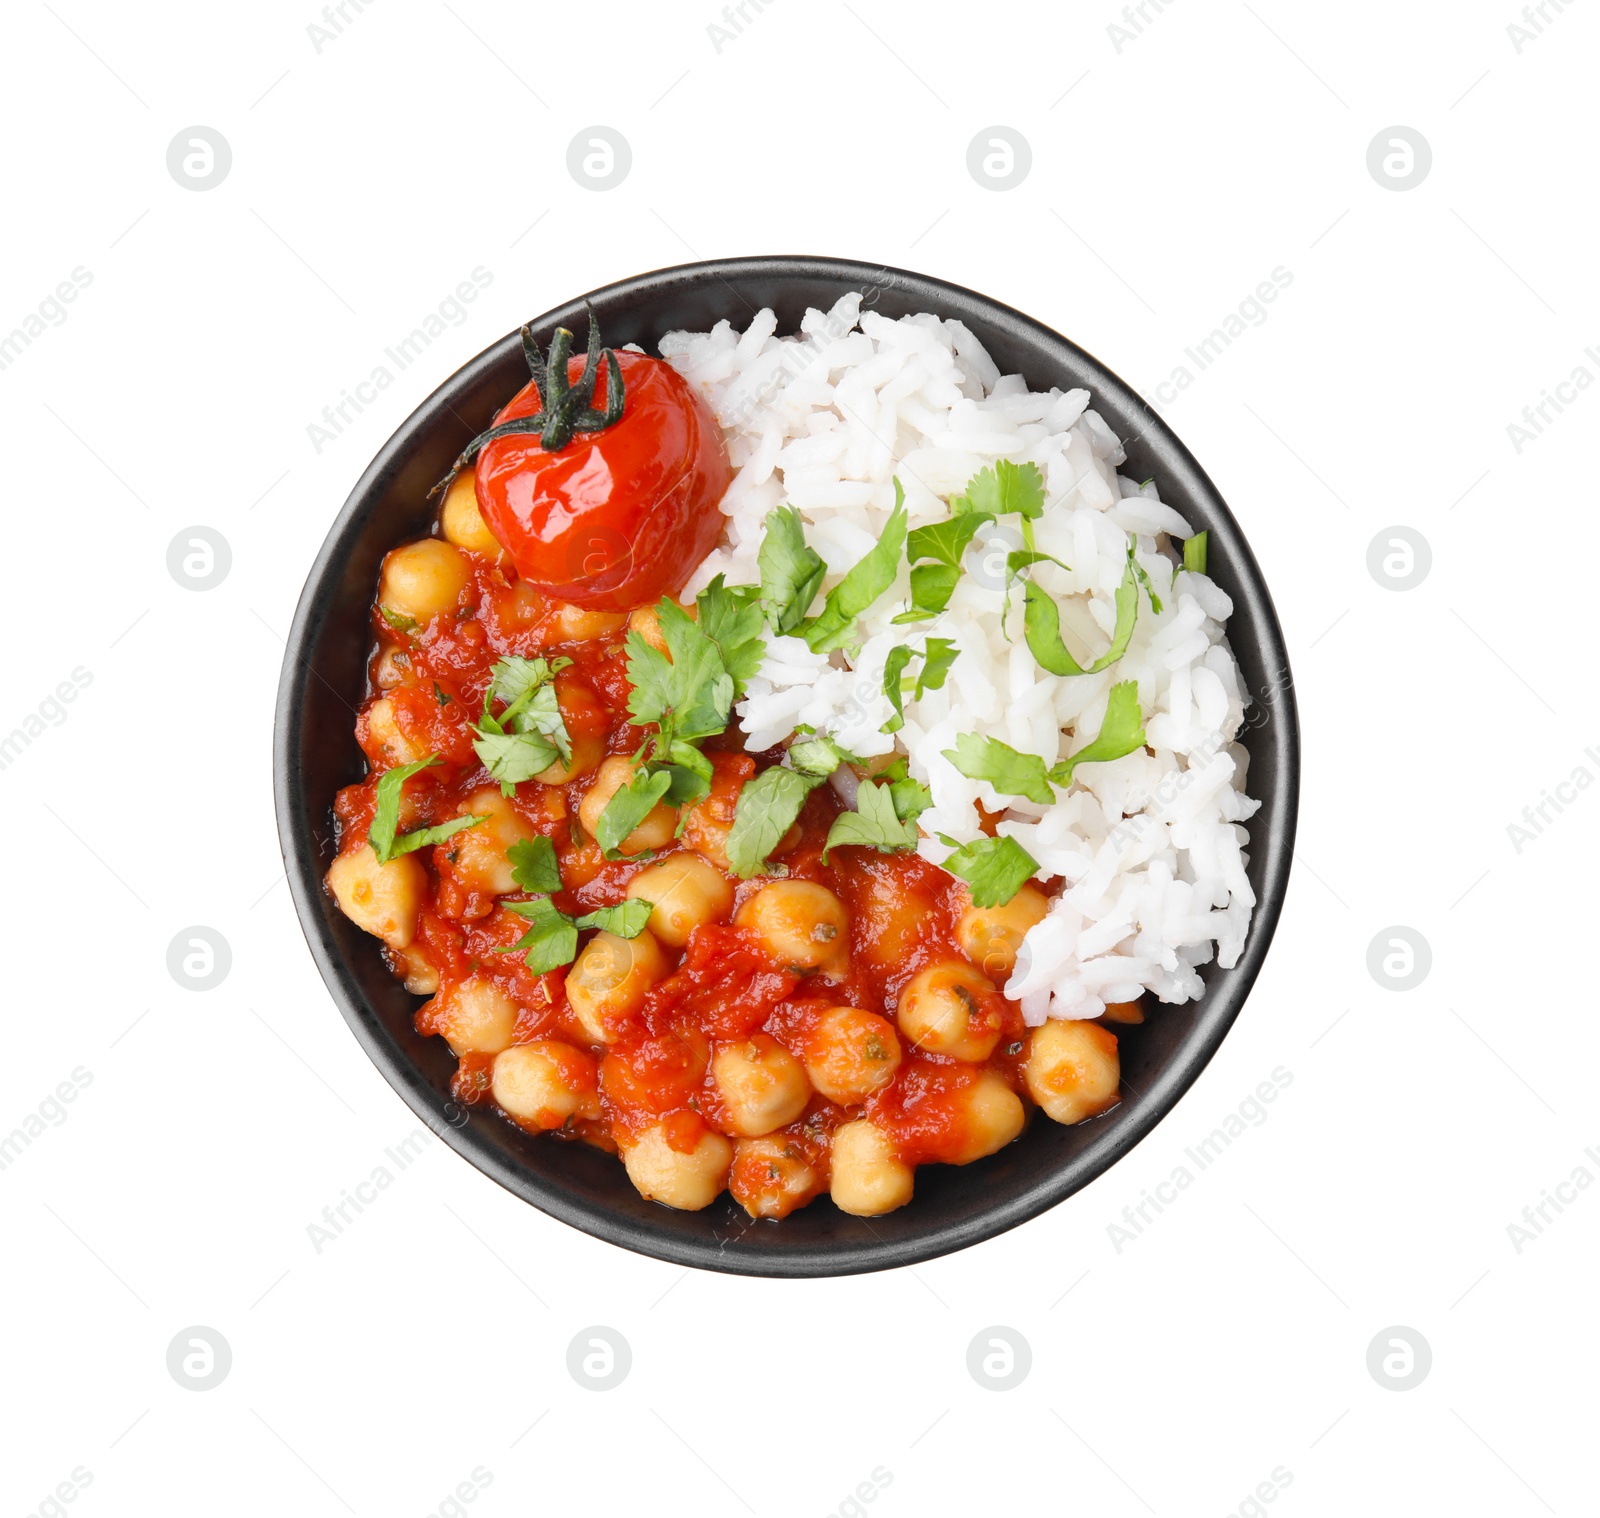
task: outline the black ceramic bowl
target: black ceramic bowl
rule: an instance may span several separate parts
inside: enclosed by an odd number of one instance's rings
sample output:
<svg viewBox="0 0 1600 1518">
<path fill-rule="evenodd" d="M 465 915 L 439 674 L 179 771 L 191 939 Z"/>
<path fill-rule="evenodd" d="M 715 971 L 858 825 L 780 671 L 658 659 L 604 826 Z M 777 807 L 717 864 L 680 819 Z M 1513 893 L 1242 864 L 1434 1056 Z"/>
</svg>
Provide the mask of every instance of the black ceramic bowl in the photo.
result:
<svg viewBox="0 0 1600 1518">
<path fill-rule="evenodd" d="M 1196 1078 L 1237 1017 L 1271 943 L 1290 870 L 1298 790 L 1298 728 L 1282 634 L 1255 560 L 1216 488 L 1169 429 L 1123 381 L 1056 332 L 988 298 L 928 277 L 869 264 L 813 257 L 756 257 L 669 267 L 590 294 L 608 343 L 651 349 L 672 329 L 706 330 L 724 316 L 741 326 L 764 305 L 776 308 L 782 332 L 795 331 L 808 306 L 826 309 L 852 289 L 889 317 L 924 311 L 960 319 L 979 336 L 1003 372 L 1021 373 L 1031 388 L 1082 386 L 1128 448 L 1127 474 L 1158 479 L 1164 499 L 1210 535 L 1210 572 L 1234 600 L 1229 638 L 1256 704 L 1244 741 L 1251 754 L 1250 789 L 1264 803 L 1251 825 L 1250 878 L 1259 902 L 1243 958 L 1233 970 L 1206 969 L 1207 994 L 1196 1004 L 1158 1008 L 1143 1025 L 1119 1029 L 1125 1100 L 1111 1112 L 1077 1127 L 1034 1120 L 1020 1139 L 988 1159 L 963 1167 L 922 1167 L 911 1205 L 870 1221 L 842 1214 L 825 1196 L 779 1223 L 753 1223 L 726 1194 L 704 1212 L 677 1212 L 639 1197 L 616 1159 L 586 1146 L 532 1137 L 490 1111 L 458 1109 L 448 1095 L 454 1060 L 442 1039 L 420 1036 L 412 1026 L 418 1001 L 389 976 L 375 941 L 343 917 L 321 884 L 335 849 L 330 804 L 337 789 L 361 778 L 367 768 L 352 731 L 369 655 L 368 613 L 382 558 L 390 548 L 428 532 L 434 514 L 425 497 L 463 446 L 527 379 L 518 337 L 510 333 L 443 383 L 382 448 L 341 510 L 307 580 L 288 641 L 277 705 L 274 764 L 277 815 L 288 877 L 308 944 L 333 997 L 369 1056 L 416 1113 L 457 1152 L 519 1197 L 579 1229 L 629 1249 L 685 1265 L 763 1276 L 821 1276 L 907 1265 L 984 1240 L 1044 1211 L 1096 1178 L 1150 1132 Z M 582 330 L 580 298 L 531 323 L 542 348 L 558 324 Z"/>
</svg>

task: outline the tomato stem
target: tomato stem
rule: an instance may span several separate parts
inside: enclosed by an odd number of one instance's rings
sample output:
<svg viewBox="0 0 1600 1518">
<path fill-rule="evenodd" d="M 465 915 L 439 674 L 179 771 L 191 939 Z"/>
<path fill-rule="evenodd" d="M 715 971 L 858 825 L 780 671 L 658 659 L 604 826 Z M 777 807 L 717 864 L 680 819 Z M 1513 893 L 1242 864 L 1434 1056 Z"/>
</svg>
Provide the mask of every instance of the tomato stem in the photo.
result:
<svg viewBox="0 0 1600 1518">
<path fill-rule="evenodd" d="M 537 435 L 542 449 L 554 453 L 567 445 L 575 434 L 600 432 L 621 420 L 625 402 L 625 383 L 614 350 L 602 347 L 598 321 L 588 303 L 589 329 L 585 365 L 576 384 L 568 383 L 568 365 L 574 333 L 563 327 L 553 333 L 548 359 L 540 354 L 528 324 L 520 330 L 523 352 L 542 407 L 538 412 L 491 426 L 472 440 L 454 462 L 448 474 L 430 491 L 429 500 L 441 495 L 489 442 L 512 435 Z M 606 366 L 606 406 L 603 413 L 592 406 L 602 359 Z"/>
</svg>

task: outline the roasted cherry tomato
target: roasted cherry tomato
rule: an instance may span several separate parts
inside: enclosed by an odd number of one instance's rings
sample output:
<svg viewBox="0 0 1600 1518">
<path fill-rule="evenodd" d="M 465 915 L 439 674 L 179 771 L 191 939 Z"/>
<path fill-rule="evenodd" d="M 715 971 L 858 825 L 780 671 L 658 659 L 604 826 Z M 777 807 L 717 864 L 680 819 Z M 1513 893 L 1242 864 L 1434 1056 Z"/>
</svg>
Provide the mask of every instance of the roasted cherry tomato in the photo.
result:
<svg viewBox="0 0 1600 1518">
<path fill-rule="evenodd" d="M 588 365 L 595 378 L 588 392 L 598 407 L 614 391 L 613 363 L 624 381 L 620 419 L 612 421 L 598 409 L 584 410 L 569 437 L 559 428 L 552 448 L 536 430 L 495 437 L 483 444 L 476 466 L 476 495 L 486 524 L 511 557 L 519 574 L 541 593 L 585 607 L 617 611 L 648 604 L 679 590 L 715 544 L 724 522 L 718 505 L 733 476 L 718 424 L 687 380 L 663 360 L 626 351 L 597 354 L 592 346 Z M 493 431 L 516 419 L 552 414 L 545 374 L 565 370 L 570 388 L 586 377 L 586 361 L 568 357 L 559 336 L 546 371 L 526 341 L 535 378 L 497 415 Z"/>
</svg>

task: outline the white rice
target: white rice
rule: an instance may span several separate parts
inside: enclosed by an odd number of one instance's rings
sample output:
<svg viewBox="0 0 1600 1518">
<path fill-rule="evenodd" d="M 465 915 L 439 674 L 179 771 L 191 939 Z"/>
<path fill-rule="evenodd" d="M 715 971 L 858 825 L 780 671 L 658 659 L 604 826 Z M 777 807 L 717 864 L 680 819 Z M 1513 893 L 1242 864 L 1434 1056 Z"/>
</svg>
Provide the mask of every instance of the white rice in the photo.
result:
<svg viewBox="0 0 1600 1518">
<path fill-rule="evenodd" d="M 757 556 L 769 511 L 787 502 L 803 513 L 808 541 L 828 564 L 830 587 L 875 544 L 888 521 L 898 476 L 914 527 L 940 519 L 974 473 L 1000 459 L 1037 464 L 1046 481 L 1047 505 L 1034 526 L 1038 548 L 1073 566 L 1039 565 L 1032 573 L 1058 603 L 1068 645 L 1095 658 L 1109 645 L 1130 533 L 1164 611 L 1155 615 L 1143 594 L 1133 638 L 1123 658 L 1101 674 L 1059 678 L 1039 668 L 1021 636 L 1020 590 L 1012 589 L 1009 641 L 1002 626 L 1001 565 L 1020 540 L 1006 519 L 978 535 L 947 610 L 933 621 L 895 627 L 890 620 L 909 604 L 908 568 L 860 621 L 865 640 L 856 658 L 813 654 L 803 639 L 769 635 L 766 660 L 739 707 L 752 752 L 773 746 L 807 723 L 864 757 L 904 749 L 912 775 L 930 786 L 934 805 L 919 818 L 921 855 L 937 864 L 949 854 L 938 833 L 966 842 L 980 837 L 978 802 L 1040 863 L 1039 879 L 1065 882 L 1046 919 L 1030 931 L 1006 990 L 1034 1026 L 1048 1018 L 1090 1018 L 1147 990 L 1169 1003 L 1201 996 L 1200 965 L 1237 963 L 1256 902 L 1245 872 L 1246 821 L 1260 804 L 1245 795 L 1247 755 L 1236 741 L 1249 699 L 1224 633 L 1232 602 L 1210 578 L 1176 568 L 1171 543 L 1192 529 L 1148 484 L 1118 475 L 1125 453 L 1082 389 L 1030 393 L 1019 375 L 1003 375 L 963 324 L 922 313 L 891 322 L 849 294 L 828 311 L 808 310 L 798 336 L 778 337 L 775 313 L 763 309 L 741 335 L 725 319 L 709 333 L 669 333 L 660 352 L 701 389 L 722 424 L 736 475 L 722 503 L 727 535 L 689 583 L 692 594 L 722 571 L 730 584 L 758 582 Z M 997 795 L 990 785 L 964 777 L 941 755 L 962 732 L 994 737 L 1055 764 L 1097 736 L 1112 683 L 1136 679 L 1149 747 L 1112 762 L 1083 764 L 1053 807 Z M 880 731 L 893 712 L 881 686 L 888 651 L 931 635 L 953 638 L 961 650 L 943 689 L 905 702 L 905 726 L 892 737 Z"/>
</svg>

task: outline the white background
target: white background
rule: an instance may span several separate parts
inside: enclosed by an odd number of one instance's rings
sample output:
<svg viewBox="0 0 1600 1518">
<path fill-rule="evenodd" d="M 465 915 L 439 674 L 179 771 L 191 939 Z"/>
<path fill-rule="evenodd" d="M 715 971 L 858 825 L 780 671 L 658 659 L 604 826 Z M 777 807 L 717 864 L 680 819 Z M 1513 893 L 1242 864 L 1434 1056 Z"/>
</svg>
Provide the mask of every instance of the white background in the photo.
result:
<svg viewBox="0 0 1600 1518">
<path fill-rule="evenodd" d="M 1304 8 L 1279 0 L 1175 0 L 1117 48 L 1112 3 L 932 8 L 902 0 L 775 0 L 718 51 L 711 2 L 519 7 L 497 0 L 376 0 L 317 51 L 311 0 L 234 6 L 23 0 L 7 12 L 1 334 L 81 267 L 93 281 L 0 375 L 9 619 L 0 732 L 23 723 L 77 667 L 93 681 L 0 775 L 8 841 L 9 1056 L 0 1067 L 0 1134 L 82 1067 L 93 1079 L 0 1176 L 4 1226 L 3 1510 L 30 1514 L 79 1468 L 71 1511 L 82 1515 L 605 1511 L 711 1514 L 1242 1513 L 1263 1481 L 1279 1514 L 1591 1512 L 1597 1195 L 1587 1188 L 1518 1252 L 1506 1228 L 1580 1165 L 1597 1176 L 1592 859 L 1600 797 L 1585 789 L 1518 851 L 1506 829 L 1600 750 L 1593 692 L 1591 391 L 1518 452 L 1506 428 L 1600 344 L 1593 278 L 1596 12 L 1571 4 L 1517 49 L 1512 1 Z M 1298 863 L 1276 946 L 1235 1031 L 1179 1107 L 1133 1155 L 1067 1204 L 997 1240 L 904 1273 L 803 1284 L 691 1274 L 588 1240 L 502 1192 L 435 1141 L 337 1241 L 316 1253 L 306 1228 L 419 1125 L 351 1038 L 312 966 L 281 878 L 268 755 L 281 641 L 310 561 L 352 483 L 392 429 L 450 370 L 524 319 L 593 286 L 675 261 L 752 252 L 824 252 L 914 267 L 1001 297 L 1068 334 L 1148 393 L 1277 266 L 1291 286 L 1166 412 L 1233 505 L 1274 589 L 1290 645 L 1307 748 Z M 1107 1229 L 1279 1065 L 1294 1077 L 1267 1117 L 1120 1253 Z M 493 283 L 426 355 L 320 453 L 307 427 L 480 265 Z M 614 1392 L 580 1390 L 564 1367 L 568 1341 L 598 1323 L 632 1344 L 633 1372 Z M 606 194 L 580 188 L 565 168 L 568 141 L 595 122 L 629 139 L 633 171 Z M 965 1367 L 968 1342 L 992 1324 L 1027 1338 L 1033 1370 L 1013 1392 L 980 1388 Z M 1393 924 L 1425 936 L 1434 964 L 1420 988 L 1396 994 L 1368 974 L 1368 943 Z M 968 175 L 967 144 L 995 123 L 1027 137 L 1032 173 L 1002 194 Z M 204 994 L 174 983 L 166 946 L 193 923 L 227 938 L 232 973 Z M 232 145 L 227 180 L 196 194 L 168 174 L 168 142 L 199 123 Z M 168 542 L 197 523 L 227 538 L 232 572 L 203 594 L 168 575 Z M 194 1324 L 232 1345 L 228 1379 L 202 1394 L 168 1376 L 168 1341 Z M 1427 137 L 1432 174 L 1402 194 L 1368 173 L 1368 143 L 1396 123 Z M 1368 1343 L 1395 1324 L 1432 1345 L 1431 1375 L 1403 1393 L 1368 1374 Z M 1432 573 L 1403 593 L 1368 573 L 1368 543 L 1395 524 L 1426 537 Z"/>
</svg>

